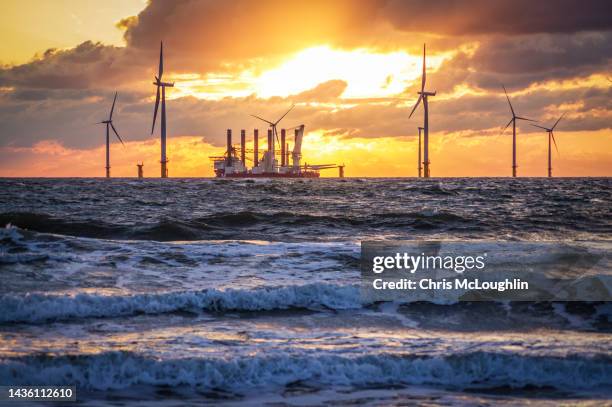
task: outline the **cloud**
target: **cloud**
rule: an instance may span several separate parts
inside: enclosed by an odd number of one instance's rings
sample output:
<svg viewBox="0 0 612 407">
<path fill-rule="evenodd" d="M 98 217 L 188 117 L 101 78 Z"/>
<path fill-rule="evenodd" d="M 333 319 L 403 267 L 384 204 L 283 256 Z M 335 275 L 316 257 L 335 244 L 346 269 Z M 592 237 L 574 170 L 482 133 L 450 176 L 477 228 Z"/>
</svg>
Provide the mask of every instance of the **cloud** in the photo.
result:
<svg viewBox="0 0 612 407">
<path fill-rule="evenodd" d="M 471 76 L 472 83 L 479 88 L 499 87 L 499 83 L 503 81 L 513 87 L 525 87 L 535 82 L 584 76 L 609 69 L 612 65 L 612 32 L 606 33 L 587 33 L 571 35 L 537 35 L 514 39 L 503 37 L 484 42 L 469 61 L 469 68 L 479 73 Z"/>
<path fill-rule="evenodd" d="M 318 102 L 325 102 L 336 101 L 341 96 L 348 86 L 348 82 L 341 80 L 331 80 L 326 82 L 325 82 L 318 85 L 312 89 L 305 91 L 297 95 L 292 100 L 300 102 L 307 102 L 311 101 Z"/>
<path fill-rule="evenodd" d="M 264 0 L 260 1 L 240 0 L 225 2 L 210 0 L 180 0 L 176 1 L 153 1 L 136 17 L 131 17 L 120 22 L 119 26 L 125 29 L 125 37 L 128 47 L 139 49 L 157 49 L 160 39 L 164 40 L 179 69 L 205 69 L 218 66 L 222 63 L 232 63 L 242 67 L 254 60 L 287 54 L 316 44 L 355 45 L 371 27 L 371 17 L 379 6 L 379 1 L 365 0 L 356 7 L 354 2 L 347 0 L 328 1 L 316 0 L 306 2 L 295 0 Z"/>
<path fill-rule="evenodd" d="M 215 100 L 206 100 L 189 97 L 167 100 L 169 137 L 188 136 L 198 137 L 215 146 L 223 145 L 226 128 L 247 129 L 250 135 L 253 128 L 265 129 L 266 125 L 248 115 L 253 113 L 266 118 L 275 118 L 283 114 L 293 102 L 299 103 L 280 125 L 288 128 L 303 122 L 309 131 L 319 130 L 342 137 L 360 137 L 367 138 L 412 136 L 422 117 L 421 107 L 410 120 L 407 116 L 415 100 L 399 101 L 370 99 L 353 101 L 339 98 L 345 84 L 341 81 L 329 81 L 301 94 L 264 99 L 253 96 Z M 68 97 L 33 101 L 0 97 L 0 120 L 3 124 L 0 139 L 0 146 L 28 146 L 49 138 L 58 139 L 69 148 L 91 148 L 104 142 L 103 126 L 93 124 L 106 118 L 113 96 L 112 92 L 107 92 L 102 96 L 85 93 L 81 99 Z M 536 90 L 526 93 L 511 94 L 513 105 L 520 114 L 540 120 L 551 120 L 564 111 L 569 111 L 562 127 L 574 130 L 595 130 L 609 128 L 612 121 L 612 89 L 579 87 L 571 89 Z M 500 88 L 493 92 L 450 98 L 440 95 L 430 99 L 430 125 L 434 131 L 447 133 L 471 131 L 481 133 L 501 127 L 509 118 L 508 107 Z M 150 139 L 153 103 L 138 93 L 120 92 L 114 118 L 116 127 L 125 140 L 134 141 Z M 158 139 L 159 126 L 152 138 Z M 526 127 L 524 131 L 537 131 Z"/>
<path fill-rule="evenodd" d="M 569 111 L 564 128 L 576 130 L 609 129 L 612 109 L 610 88 L 593 87 L 585 81 L 593 74 L 611 71 L 612 35 L 607 2 L 593 1 L 587 6 L 575 1 L 541 2 L 448 1 L 429 2 L 419 1 L 363 0 L 357 7 L 353 1 L 241 0 L 229 2 L 184 0 L 152 1 L 138 15 L 122 20 L 119 25 L 125 31 L 126 47 L 115 47 L 87 41 L 71 49 L 49 50 L 24 65 L 0 67 L 0 146 L 27 147 L 45 140 L 56 140 L 69 149 L 89 149 L 103 144 L 103 127 L 93 125 L 106 117 L 115 88 L 120 92 L 114 124 L 127 141 L 150 140 L 153 88 L 150 82 L 157 64 L 159 40 L 164 38 L 167 75 L 221 73 L 228 77 L 247 69 L 253 76 L 290 54 L 321 43 L 334 47 L 409 50 L 419 52 L 422 37 L 429 35 L 428 50 L 435 53 L 452 48 L 455 54 L 436 71 L 428 74 L 428 86 L 440 93 L 431 100 L 431 125 L 434 132 L 488 135 L 505 123 L 508 112 L 500 87 L 502 82 L 513 92 L 551 81 L 576 80 L 585 84 L 566 89 L 562 84 L 511 96 L 519 111 L 538 119 L 551 120 L 561 111 Z M 248 114 L 278 118 L 294 101 L 299 104 L 283 122 L 287 127 L 304 122 L 307 128 L 340 138 L 412 137 L 422 115 L 420 109 L 411 121 L 407 115 L 415 99 L 402 102 L 393 98 L 343 99 L 348 83 L 339 78 L 325 81 L 304 92 L 286 97 L 259 98 L 255 95 L 208 100 L 188 96 L 167 101 L 169 137 L 191 136 L 200 138 L 214 146 L 223 146 L 225 129 L 265 128 Z M 402 96 L 414 97 L 418 79 Z M 461 86 L 475 92 L 454 96 Z M 411 34 L 421 30 L 430 34 Z"/>
<path fill-rule="evenodd" d="M 7 86 L 42 89 L 79 89 L 98 88 L 110 85 L 117 85 L 136 78 L 138 63 L 133 63 L 140 60 L 131 49 L 104 45 L 87 41 L 73 48 L 64 50 L 50 49 L 30 62 L 12 67 L 0 68 L 0 86 Z"/>
<path fill-rule="evenodd" d="M 434 53 L 456 48 L 463 42 L 479 44 L 473 56 L 463 51 L 446 63 L 444 69 L 454 84 L 459 80 L 467 80 L 470 85 L 484 89 L 494 87 L 501 81 L 512 86 L 524 86 L 544 78 L 558 78 L 610 69 L 612 26 L 612 20 L 608 18 L 609 1 L 593 0 L 586 7 L 579 1 L 560 0 L 554 4 L 522 0 L 517 2 L 499 2 L 482 0 L 425 2 L 420 0 L 362 0 L 357 8 L 350 0 L 326 1 L 240 0 L 229 2 L 187 0 L 161 1 L 153 0 L 139 14 L 122 20 L 117 26 L 125 30 L 126 47 L 114 47 L 87 41 L 71 49 L 46 51 L 31 62 L 17 66 L 0 68 L 0 86 L 43 89 L 89 89 L 106 87 L 145 86 L 143 81 L 153 76 L 157 61 L 160 39 L 165 41 L 166 69 L 178 73 L 238 73 L 248 69 L 255 75 L 294 52 L 317 45 L 353 48 L 362 47 L 388 50 L 407 49 L 417 52 L 423 38 L 427 38 Z"/>
<path fill-rule="evenodd" d="M 448 35 L 506 34 L 510 35 L 544 33 L 573 33 L 583 31 L 596 31 L 612 29 L 611 9 L 610 2 L 606 0 L 592 0 L 587 2 L 579 0 L 557 0 L 553 2 L 526 0 L 500 1 L 481 0 L 388 0 L 384 6 L 381 14 L 397 28 L 404 31 L 425 32 Z"/>
</svg>

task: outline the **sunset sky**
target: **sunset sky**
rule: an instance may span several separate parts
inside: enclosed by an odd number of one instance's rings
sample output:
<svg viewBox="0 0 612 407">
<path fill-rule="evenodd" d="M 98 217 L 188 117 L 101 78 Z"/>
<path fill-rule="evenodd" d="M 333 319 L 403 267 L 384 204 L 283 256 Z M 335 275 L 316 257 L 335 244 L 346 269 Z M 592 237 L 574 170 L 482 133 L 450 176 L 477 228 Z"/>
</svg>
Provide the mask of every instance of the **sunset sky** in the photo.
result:
<svg viewBox="0 0 612 407">
<path fill-rule="evenodd" d="M 169 176 L 213 176 L 209 155 L 223 154 L 226 128 L 246 129 L 249 142 L 253 128 L 260 128 L 260 145 L 264 144 L 266 127 L 248 114 L 275 119 L 295 103 L 296 107 L 282 123 L 287 127 L 305 123 L 304 160 L 309 163 L 345 163 L 347 176 L 415 176 L 417 169 L 417 127 L 422 125 L 423 109 L 408 117 L 418 95 L 423 42 L 428 44 L 427 88 L 438 92 L 430 101 L 430 155 L 432 176 L 507 176 L 511 174 L 511 129 L 499 134 L 511 116 L 501 85 L 507 88 L 517 113 L 549 126 L 565 113 L 555 133 L 560 153 L 553 156 L 553 173 L 557 176 L 612 176 L 612 4 L 606 0 L 540 2 L 536 1 L 442 0 L 231 1 L 55 0 L 3 0 L 0 27 L 0 176 L 104 176 L 104 126 L 93 124 L 107 118 L 114 92 L 119 92 L 114 122 L 126 144 L 113 140 L 111 158 L 112 176 L 136 176 L 136 162 L 144 161 L 145 176 L 159 176 L 159 127 L 150 135 L 160 40 L 164 41 L 165 66 L 164 80 L 177 82 L 167 93 Z M 518 176 L 546 176 L 547 135 L 522 121 L 518 129 Z"/>
</svg>

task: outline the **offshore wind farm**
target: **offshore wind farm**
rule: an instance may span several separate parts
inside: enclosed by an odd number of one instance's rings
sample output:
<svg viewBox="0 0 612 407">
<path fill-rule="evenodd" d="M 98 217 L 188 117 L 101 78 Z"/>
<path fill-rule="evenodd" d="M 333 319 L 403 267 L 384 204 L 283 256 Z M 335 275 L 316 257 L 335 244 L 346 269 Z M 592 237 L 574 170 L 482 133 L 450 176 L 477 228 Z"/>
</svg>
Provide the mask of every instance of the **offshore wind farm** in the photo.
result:
<svg viewBox="0 0 612 407">
<path fill-rule="evenodd" d="M 252 133 L 252 148 L 247 151 L 253 154 L 251 169 L 247 163 L 246 130 L 241 128 L 241 142 L 239 146 L 235 146 L 232 141 L 232 129 L 228 129 L 226 147 L 223 155 L 210 157 L 213 164 L 216 177 L 227 178 L 248 178 L 252 177 L 265 178 L 319 178 L 321 170 L 338 169 L 338 177 L 344 177 L 345 164 L 301 164 L 301 148 L 305 133 L 305 124 L 286 129 L 282 127 L 279 140 L 278 124 L 297 106 L 293 105 L 274 122 L 253 114 L 248 115 L 267 124 L 267 147 L 262 156 L 259 150 L 259 129 L 255 128 Z M 426 44 L 423 44 L 421 79 L 417 99 L 408 116 L 410 120 L 419 106 L 423 106 L 423 123 L 418 127 L 417 166 L 416 178 L 429 178 L 431 174 L 429 126 L 429 97 L 436 96 L 437 92 L 426 90 L 427 77 Z M 153 135 L 161 100 L 160 150 L 161 178 L 168 178 L 166 94 L 166 87 L 174 88 L 174 82 L 162 82 L 162 76 L 164 71 L 163 40 L 160 47 L 158 71 L 153 83 L 156 87 L 156 92 L 151 133 Z M 517 121 L 537 122 L 536 120 L 517 115 L 509 97 L 506 87 L 501 85 L 512 116 L 507 124 L 501 128 L 501 136 L 512 124 L 512 152 L 511 177 L 517 177 Z M 107 124 L 106 177 L 110 177 L 108 133 L 110 127 L 119 139 L 123 143 L 112 123 L 112 115 L 116 99 L 116 93 L 108 121 L 99 122 Z M 550 129 L 537 125 L 533 126 L 546 130 L 549 134 L 548 143 L 548 159 L 547 176 L 552 177 L 550 142 L 556 143 L 552 132 L 560 119 Z M 286 136 L 288 130 L 294 130 L 293 151 L 290 152 Z M 144 162 L 138 165 L 138 177 L 142 179 Z"/>
<path fill-rule="evenodd" d="M 553 136 L 563 140 L 562 155 L 557 155 L 551 138 L 555 177 L 608 175 L 609 110 L 606 103 L 610 86 L 606 35 L 590 36 L 568 24 L 567 43 L 547 46 L 546 36 L 557 36 L 542 25 L 542 35 L 528 34 L 529 41 L 515 41 L 519 34 L 503 32 L 498 36 L 477 35 L 467 27 L 479 27 L 486 19 L 460 24 L 470 13 L 463 14 L 446 27 L 453 35 L 432 23 L 434 33 L 420 27 L 405 31 L 418 20 L 400 12 L 389 26 L 373 11 L 373 30 L 389 28 L 389 43 L 380 42 L 378 34 L 351 33 L 343 46 L 334 32 L 344 26 L 321 21 L 308 13 L 311 30 L 288 33 L 273 25 L 247 32 L 253 21 L 241 16 L 238 32 L 227 26 L 206 25 L 211 33 L 196 21 L 170 28 L 160 20 L 139 24 L 137 20 L 158 14 L 131 15 L 132 21 L 108 25 L 117 39 L 112 44 L 91 39 L 46 44 L 42 36 L 37 50 L 32 42 L 21 48 L 12 45 L 1 52 L 0 89 L 6 107 L 0 111 L 4 132 L 0 173 L 4 176 L 106 176 L 105 142 L 90 125 L 108 116 L 108 105 L 116 89 L 121 95 L 112 117 L 126 148 L 111 141 L 112 177 L 137 177 L 137 163 L 143 163 L 143 177 L 216 177 L 214 165 L 208 158 L 227 155 L 226 132 L 231 128 L 237 157 L 241 159 L 240 135 L 244 129 L 246 139 L 244 167 L 252 171 L 255 128 L 259 135 L 258 165 L 267 151 L 266 139 L 269 124 L 249 115 L 254 114 L 273 123 L 294 104 L 295 108 L 273 129 L 275 172 L 283 172 L 282 126 L 289 144 L 289 167 L 293 167 L 294 126 L 304 124 L 301 164 L 337 166 L 320 172 L 320 177 L 338 176 L 343 163 L 346 177 L 418 177 L 419 161 L 422 176 L 436 177 L 548 177 L 547 142 L 530 123 L 548 126 L 565 113 Z M 353 16 L 348 12 L 337 14 L 331 10 L 347 8 L 343 3 L 302 7 L 325 10 L 333 15 Z M 516 119 L 500 135 L 500 130 L 513 118 L 508 99 L 517 116 L 538 121 Z M 422 91 L 436 94 L 427 96 L 427 135 Z M 166 110 L 165 136 L 162 130 L 162 104 Z M 196 14 L 206 21 L 214 14 L 200 13 L 201 4 Z M 591 67 L 581 51 L 588 53 L 596 63 Z M 298 7 L 294 5 L 276 11 L 289 17 L 288 10 Z M 72 26 L 60 13 L 61 28 Z M 422 127 L 420 150 L 418 146 L 418 127 Z M 90 25 L 81 35 L 98 30 Z M 202 27 L 196 36 L 189 30 Z M 377 8 L 393 0 L 382 0 Z"/>
</svg>

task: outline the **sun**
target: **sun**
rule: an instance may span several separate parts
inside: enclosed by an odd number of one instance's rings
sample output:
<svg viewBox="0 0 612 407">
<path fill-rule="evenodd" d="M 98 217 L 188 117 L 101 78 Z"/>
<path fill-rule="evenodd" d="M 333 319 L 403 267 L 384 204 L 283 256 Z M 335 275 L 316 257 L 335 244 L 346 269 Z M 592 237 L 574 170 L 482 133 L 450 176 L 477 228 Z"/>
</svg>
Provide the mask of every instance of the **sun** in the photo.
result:
<svg viewBox="0 0 612 407">
<path fill-rule="evenodd" d="M 177 83 L 173 98 L 189 95 L 200 98 L 215 99 L 226 97 L 239 97 L 254 94 L 259 98 L 286 97 L 315 88 L 319 84 L 332 80 L 342 80 L 348 84 L 341 96 L 346 99 L 357 98 L 377 98 L 395 96 L 421 77 L 422 55 L 413 55 L 405 51 L 384 52 L 363 48 L 351 50 L 342 50 L 323 45 L 308 48 L 287 56 L 282 63 L 270 66 L 260 66 L 229 76 L 212 72 L 202 76 L 195 74 L 176 77 Z M 435 71 L 451 55 L 441 54 L 428 57 L 428 69 Z M 258 76 L 253 72 L 261 72 Z"/>
<path fill-rule="evenodd" d="M 279 66 L 268 70 L 255 79 L 255 87 L 257 94 L 262 97 L 281 96 L 285 97 L 294 94 L 313 88 L 319 84 L 334 79 L 341 79 L 347 83 L 347 87 L 342 96 L 346 98 L 363 98 L 386 97 L 400 93 L 416 79 L 420 76 L 421 55 L 412 55 L 404 51 L 382 53 L 367 49 L 342 50 L 334 49 L 328 46 L 317 46 L 300 51 Z M 432 56 L 429 61 L 429 66 L 433 69 L 437 69 L 444 60 L 445 56 Z"/>
</svg>

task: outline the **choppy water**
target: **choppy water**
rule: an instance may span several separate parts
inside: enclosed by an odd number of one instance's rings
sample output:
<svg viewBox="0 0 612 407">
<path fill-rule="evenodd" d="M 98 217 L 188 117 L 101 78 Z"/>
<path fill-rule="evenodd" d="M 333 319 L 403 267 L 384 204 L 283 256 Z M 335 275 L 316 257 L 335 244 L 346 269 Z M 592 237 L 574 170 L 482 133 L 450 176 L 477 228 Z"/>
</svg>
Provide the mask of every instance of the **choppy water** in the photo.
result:
<svg viewBox="0 0 612 407">
<path fill-rule="evenodd" d="M 76 384 L 91 405 L 103 404 L 109 398 L 127 405 L 136 404 L 133 398 L 146 398 L 145 405 L 164 404 L 168 398 L 183 403 L 256 403 L 325 404 L 335 399 L 339 404 L 363 403 L 393 405 L 405 403 L 455 404 L 569 403 L 599 403 L 612 397 L 612 303 L 462 303 L 443 305 L 421 302 L 362 304 L 359 294 L 359 241 L 367 239 L 456 239 L 594 241 L 612 247 L 612 179 L 603 179 L 293 180 L 135 180 L 121 179 L 7 180 L 0 180 L 0 225 L 12 225 L 0 230 L 0 384 Z"/>
</svg>

